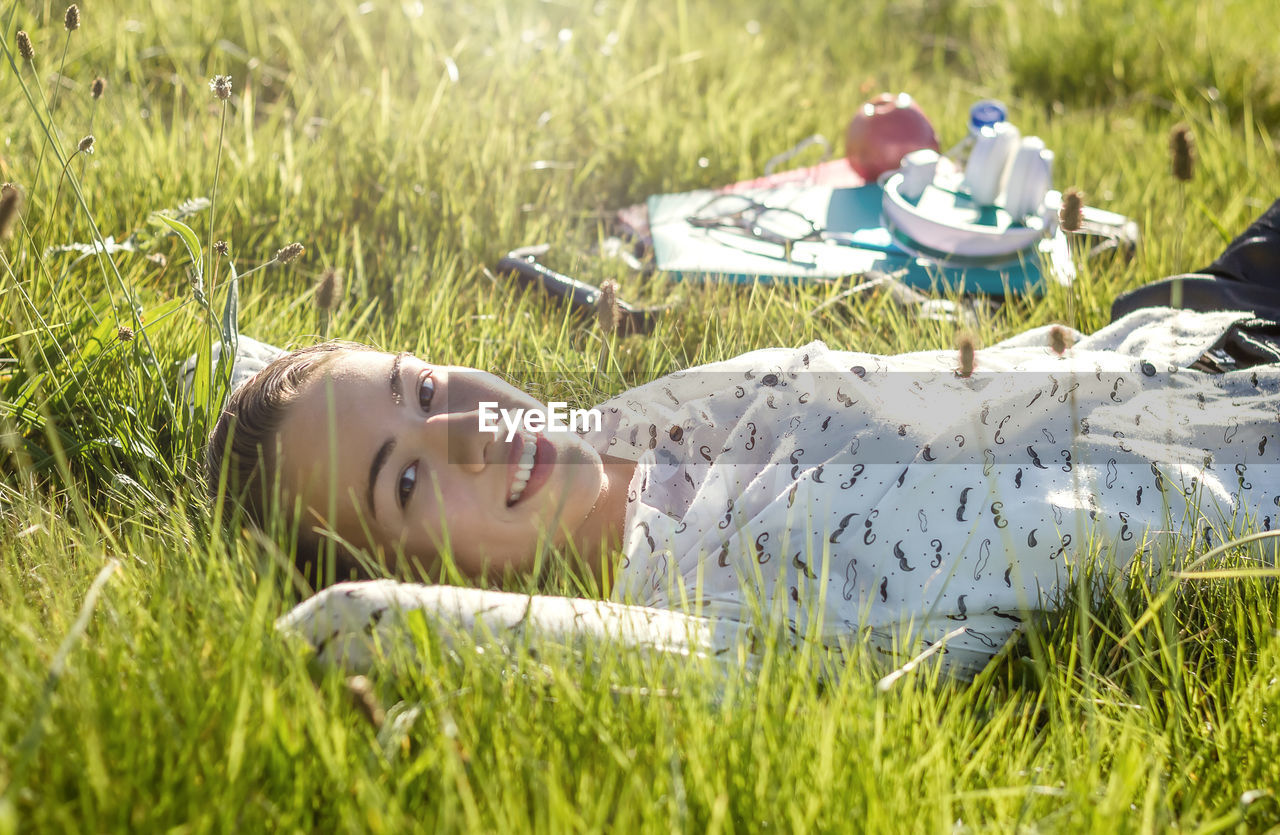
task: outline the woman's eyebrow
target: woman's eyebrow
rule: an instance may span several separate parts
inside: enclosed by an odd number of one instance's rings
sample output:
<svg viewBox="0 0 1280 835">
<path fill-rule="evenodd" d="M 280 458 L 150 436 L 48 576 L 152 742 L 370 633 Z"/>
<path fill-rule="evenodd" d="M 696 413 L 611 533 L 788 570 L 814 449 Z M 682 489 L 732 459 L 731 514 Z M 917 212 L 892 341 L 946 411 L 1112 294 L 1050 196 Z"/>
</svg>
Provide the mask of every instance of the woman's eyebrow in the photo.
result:
<svg viewBox="0 0 1280 835">
<path fill-rule="evenodd" d="M 374 500 L 375 485 L 380 471 L 385 464 L 394 448 L 396 443 L 394 439 L 389 438 L 380 447 L 372 460 L 367 487 L 366 500 L 371 517 L 376 520 L 376 506 Z"/>
<path fill-rule="evenodd" d="M 401 364 L 403 359 L 408 355 L 407 352 L 400 352 L 395 357 L 391 366 L 389 378 L 389 384 L 392 400 L 394 404 L 399 405 L 403 402 L 403 393 L 401 377 Z"/>
<path fill-rule="evenodd" d="M 388 438 L 380 447 L 372 460 L 366 490 L 366 502 L 371 518 L 376 519 L 376 505 L 374 501 L 375 487 L 379 473 L 389 457 L 395 446 L 395 439 Z M 402 360 L 407 356 L 407 352 L 400 352 L 393 359 L 389 376 L 389 387 L 392 400 L 394 404 L 399 405 L 403 402 L 403 391 L 401 377 L 401 368 Z"/>
</svg>

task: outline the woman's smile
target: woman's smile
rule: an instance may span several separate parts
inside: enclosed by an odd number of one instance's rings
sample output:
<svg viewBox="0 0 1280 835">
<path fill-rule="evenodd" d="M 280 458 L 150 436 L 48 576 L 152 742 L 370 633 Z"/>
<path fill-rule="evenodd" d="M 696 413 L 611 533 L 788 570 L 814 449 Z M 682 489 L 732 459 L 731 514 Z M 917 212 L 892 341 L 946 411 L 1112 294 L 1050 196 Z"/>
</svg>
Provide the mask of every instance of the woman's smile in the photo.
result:
<svg viewBox="0 0 1280 835">
<path fill-rule="evenodd" d="M 556 457 L 556 447 L 541 434 L 533 435 L 519 433 L 512 443 L 512 472 L 507 504 L 509 508 L 534 495 L 549 479 L 553 469 Z"/>
<path fill-rule="evenodd" d="M 530 472 L 532 468 L 536 449 L 536 440 L 517 434 L 510 444 L 509 467 L 509 486 L 507 502 L 508 507 L 513 506 L 522 496 L 528 481 Z"/>
</svg>

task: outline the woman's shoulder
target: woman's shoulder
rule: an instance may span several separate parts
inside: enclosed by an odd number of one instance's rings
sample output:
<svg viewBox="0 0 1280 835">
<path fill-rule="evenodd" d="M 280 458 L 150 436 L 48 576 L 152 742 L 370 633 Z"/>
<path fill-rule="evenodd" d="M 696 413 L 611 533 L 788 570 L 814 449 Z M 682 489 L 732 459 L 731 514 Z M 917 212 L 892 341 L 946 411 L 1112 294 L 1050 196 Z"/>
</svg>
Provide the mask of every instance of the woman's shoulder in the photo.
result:
<svg viewBox="0 0 1280 835">
<path fill-rule="evenodd" d="M 767 347 L 758 349 L 730 358 L 705 364 L 688 369 L 689 372 L 705 372 L 728 371 L 778 366 L 789 368 L 796 365 L 805 366 L 811 365 L 814 360 L 827 357 L 834 353 L 823 341 L 816 340 L 800 347 Z"/>
</svg>

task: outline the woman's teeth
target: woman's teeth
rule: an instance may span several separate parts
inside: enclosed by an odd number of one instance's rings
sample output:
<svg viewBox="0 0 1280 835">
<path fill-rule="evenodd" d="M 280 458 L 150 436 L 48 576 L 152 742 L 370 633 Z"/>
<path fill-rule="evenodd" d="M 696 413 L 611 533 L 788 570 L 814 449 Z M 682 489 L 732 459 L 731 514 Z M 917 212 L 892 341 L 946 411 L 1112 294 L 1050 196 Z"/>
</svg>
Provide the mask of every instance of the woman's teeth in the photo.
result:
<svg viewBox="0 0 1280 835">
<path fill-rule="evenodd" d="M 523 450 L 518 464 L 515 478 L 508 499 L 508 506 L 512 505 L 520 499 L 527 484 L 533 468 L 537 444 L 536 439 L 526 437 L 522 438 Z"/>
</svg>

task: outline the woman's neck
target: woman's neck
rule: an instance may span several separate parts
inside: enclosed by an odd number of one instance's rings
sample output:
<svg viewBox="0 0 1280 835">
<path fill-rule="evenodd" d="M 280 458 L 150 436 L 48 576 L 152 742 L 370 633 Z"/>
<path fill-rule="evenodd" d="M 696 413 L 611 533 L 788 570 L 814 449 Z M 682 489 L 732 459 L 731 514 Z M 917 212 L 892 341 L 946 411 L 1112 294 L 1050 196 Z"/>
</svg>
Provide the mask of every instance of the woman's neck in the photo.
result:
<svg viewBox="0 0 1280 835">
<path fill-rule="evenodd" d="M 604 474 L 601 491 L 595 505 L 574 536 L 580 558 L 596 581 L 603 584 L 604 578 L 614 575 L 613 565 L 606 571 L 604 563 L 618 550 L 622 543 L 627 503 L 627 490 L 637 465 L 636 461 L 604 455 L 602 459 Z"/>
</svg>

